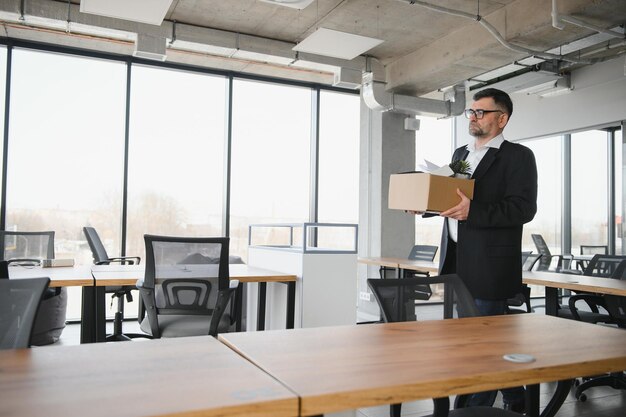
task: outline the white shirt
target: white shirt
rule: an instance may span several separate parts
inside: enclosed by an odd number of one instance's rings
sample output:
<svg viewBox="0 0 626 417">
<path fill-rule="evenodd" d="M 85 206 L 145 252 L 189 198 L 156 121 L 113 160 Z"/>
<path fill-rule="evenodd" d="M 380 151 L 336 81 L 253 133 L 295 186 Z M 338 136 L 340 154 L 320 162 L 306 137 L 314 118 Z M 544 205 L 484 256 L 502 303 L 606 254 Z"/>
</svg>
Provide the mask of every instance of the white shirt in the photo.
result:
<svg viewBox="0 0 626 417">
<path fill-rule="evenodd" d="M 470 169 L 473 175 L 489 148 L 494 148 L 499 149 L 501 145 L 505 140 L 502 134 L 499 134 L 484 145 L 476 149 L 476 140 L 475 140 L 467 145 L 467 149 L 469 152 L 465 160 L 470 163 Z M 446 218 L 448 225 L 449 236 L 452 241 L 457 242 L 458 236 L 458 222 L 456 219 Z"/>
</svg>

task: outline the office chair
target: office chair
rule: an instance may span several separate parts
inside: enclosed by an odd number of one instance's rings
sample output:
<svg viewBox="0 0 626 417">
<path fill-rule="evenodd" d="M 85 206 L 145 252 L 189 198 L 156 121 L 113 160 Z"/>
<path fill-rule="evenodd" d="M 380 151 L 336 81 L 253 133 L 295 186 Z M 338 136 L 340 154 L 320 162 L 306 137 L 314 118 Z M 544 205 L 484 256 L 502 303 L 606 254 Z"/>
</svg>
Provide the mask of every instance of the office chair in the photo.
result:
<svg viewBox="0 0 626 417">
<path fill-rule="evenodd" d="M 428 261 L 431 262 L 434 258 L 438 249 L 438 246 L 428 245 L 414 245 L 410 252 L 407 259 L 412 260 Z M 421 291 L 416 294 L 416 300 L 429 300 L 432 295 L 432 290 L 429 284 L 425 284 L 420 287 Z M 404 270 L 402 278 L 408 278 L 418 276 L 430 276 L 429 272 L 425 271 Z M 379 272 L 381 278 L 386 278 L 388 272 L 395 270 L 389 267 L 381 266 Z"/>
<path fill-rule="evenodd" d="M 608 255 L 608 245 L 580 245 L 580 254 L 583 255 L 597 255 L 595 254 Z M 578 261 L 578 265 L 582 266 L 583 271 L 588 265 L 588 261 Z"/>
<path fill-rule="evenodd" d="M 513 297 L 507 300 L 507 314 L 529 313 L 532 312 L 530 301 L 530 288 L 527 284 L 522 284 L 521 291 Z M 527 263 L 530 263 L 530 267 L 531 269 L 541 256 L 541 255 L 531 258 L 532 251 L 525 251 L 521 253 L 521 258 L 522 268 L 524 268 Z M 518 308 L 522 306 L 526 306 L 524 310 Z"/>
<path fill-rule="evenodd" d="M 105 288 L 105 293 L 112 293 L 112 299 L 117 298 L 117 307 L 114 318 L 113 334 L 107 336 L 105 341 L 128 341 L 132 338 L 138 337 L 149 338 L 147 334 L 133 333 L 123 333 L 122 329 L 124 317 L 124 298 L 129 302 L 133 301 L 131 291 L 136 288 L 133 286 L 109 286 Z M 131 265 L 140 263 L 140 257 L 116 257 L 110 258 L 95 228 L 91 227 L 84 227 L 83 231 L 92 254 L 94 265 L 108 265 L 111 263 L 118 263 Z"/>
<path fill-rule="evenodd" d="M 606 296 L 586 293 L 580 293 L 569 297 L 568 308 L 572 318 L 576 320 L 595 324 L 600 323 L 617 324 L 616 320 L 611 316 L 606 304 Z M 624 279 L 623 276 L 626 269 L 626 256 L 604 255 L 595 255 L 585 269 L 584 274 L 590 276 L 618 279 Z M 587 309 L 583 310 L 576 306 L 581 301 L 587 305 Z"/>
<path fill-rule="evenodd" d="M 576 302 L 583 300 L 589 305 L 595 307 L 595 312 L 600 305 L 606 311 L 604 323 L 616 325 L 621 328 L 626 328 L 626 297 L 611 295 L 580 294 L 570 298 L 570 308 L 576 318 L 582 321 L 588 321 L 584 315 L 580 315 L 580 311 L 575 308 Z M 595 255 L 592 259 L 585 270 L 585 275 L 596 274 L 593 276 L 600 276 L 615 279 L 626 280 L 626 256 Z M 615 389 L 621 389 L 626 390 L 626 376 L 624 372 L 618 372 L 600 376 L 583 378 L 584 382 L 579 385 L 575 392 L 575 397 L 581 401 L 586 401 L 587 397 L 584 391 L 590 388 L 598 386 L 609 386 Z"/>
<path fill-rule="evenodd" d="M 144 235 L 146 250 L 145 278 L 136 282 L 146 308 L 146 316 L 141 324 L 141 330 L 156 338 L 207 335 L 215 336 L 230 329 L 234 323 L 231 315 L 224 312 L 231 301 L 238 284 L 237 280 L 229 280 L 229 237 L 176 237 Z"/>
<path fill-rule="evenodd" d="M 538 271 L 560 272 L 569 273 L 581 273 L 578 271 L 569 269 L 573 258 L 571 255 L 552 255 L 548 246 L 543 238 L 541 234 L 532 234 L 531 236 L 536 247 L 538 253 L 542 255 L 537 268 Z M 554 270 L 550 269 L 554 258 L 558 259 Z"/>
<path fill-rule="evenodd" d="M 368 285 L 371 289 L 380 307 L 382 316 L 385 322 L 396 322 L 417 320 L 415 301 L 421 294 L 420 286 L 426 284 L 447 283 L 454 293 L 459 310 L 466 312 L 466 316 L 478 316 L 479 312 L 470 293 L 458 275 L 452 274 L 434 277 L 417 277 L 391 280 L 379 279 L 367 279 Z M 447 397 L 434 399 L 434 414 L 429 417 L 447 416 L 460 417 L 472 417 L 476 416 L 493 417 L 520 417 L 517 413 L 497 408 L 487 407 L 479 407 L 459 408 L 449 411 L 449 399 Z M 390 417 L 401 417 L 401 404 L 391 404 L 390 409 Z M 467 396 L 459 396 L 458 406 L 462 406 Z"/>
<path fill-rule="evenodd" d="M 48 287 L 49 283 L 49 278 L 32 278 L 28 279 L 0 279 L 0 349 L 11 349 L 26 348 L 30 347 L 31 337 L 36 316 L 44 293 Z"/>
<path fill-rule="evenodd" d="M 34 232 L 12 231 L 0 231 L 0 260 L 6 260 L 9 267 L 20 265 L 24 267 L 32 267 L 40 265 L 42 259 L 55 259 L 54 243 L 55 231 Z M 45 345 L 54 343 L 59 340 L 65 325 L 67 306 L 67 288 L 63 287 L 48 288 L 44 293 L 38 313 L 35 319 L 31 341 L 31 345 Z M 10 268 L 3 272 L 9 272 Z"/>
</svg>

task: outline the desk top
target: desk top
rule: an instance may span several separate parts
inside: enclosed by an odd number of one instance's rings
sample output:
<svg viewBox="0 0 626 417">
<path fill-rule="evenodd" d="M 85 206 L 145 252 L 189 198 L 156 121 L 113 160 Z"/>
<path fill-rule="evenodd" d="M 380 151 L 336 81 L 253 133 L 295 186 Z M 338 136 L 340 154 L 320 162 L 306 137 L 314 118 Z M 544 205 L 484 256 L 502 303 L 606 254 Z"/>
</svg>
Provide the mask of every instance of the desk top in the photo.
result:
<svg viewBox="0 0 626 417">
<path fill-rule="evenodd" d="M 30 267 L 9 267 L 10 278 L 51 277 L 50 287 L 75 286 L 93 286 L 95 276 L 95 286 L 135 285 L 136 281 L 144 277 L 144 265 L 79 265 L 72 267 L 56 267 L 52 268 Z M 297 280 L 296 276 L 249 266 L 245 264 L 230 264 L 230 279 L 236 279 L 242 282 L 292 282 Z"/>
<path fill-rule="evenodd" d="M 144 277 L 144 265 L 94 265 L 91 269 L 96 279 L 96 286 L 135 285 L 136 281 Z M 239 280 L 241 282 L 292 282 L 297 280 L 297 276 L 279 272 L 253 267 L 246 264 L 231 264 L 229 267 L 230 278 Z"/>
<path fill-rule="evenodd" d="M 523 271 L 523 283 L 537 285 L 548 287 L 590 292 L 602 294 L 608 294 L 622 296 L 626 296 L 626 281 L 616 279 L 578 275 L 559 273 L 535 271 Z"/>
<path fill-rule="evenodd" d="M 397 268 L 428 272 L 438 272 L 439 268 L 438 264 L 434 262 L 415 260 L 411 260 L 406 258 L 386 257 L 362 257 L 357 259 L 359 263 L 377 266 L 383 266 L 393 268 Z"/>
<path fill-rule="evenodd" d="M 348 409 L 468 393 L 498 388 L 545 382 L 626 369 L 626 331 L 536 314 L 517 315 L 433 321 L 362 325 L 223 334 L 218 338 L 301 396 L 301 415 L 307 416 Z M 514 363 L 503 360 L 502 356 L 508 353 L 523 353 L 535 356 L 537 361 L 530 363 Z M 566 350 L 562 347 L 564 339 L 571 341 Z"/>
<path fill-rule="evenodd" d="M 9 266 L 9 275 L 11 279 L 15 279 L 39 277 L 50 277 L 50 287 L 87 286 L 94 286 L 94 280 L 91 274 L 91 265 L 80 265 L 72 267 L 52 267 L 48 268 L 36 267 Z"/>
<path fill-rule="evenodd" d="M 298 398 L 279 383 L 212 337 L 211 336 L 118 343 L 103 343 L 0 351 L 0 414 L 7 416 L 31 416 L 44 414 L 51 417 L 61 417 L 87 415 L 95 417 L 174 416 L 271 416 L 283 417 L 298 416 Z"/>
</svg>

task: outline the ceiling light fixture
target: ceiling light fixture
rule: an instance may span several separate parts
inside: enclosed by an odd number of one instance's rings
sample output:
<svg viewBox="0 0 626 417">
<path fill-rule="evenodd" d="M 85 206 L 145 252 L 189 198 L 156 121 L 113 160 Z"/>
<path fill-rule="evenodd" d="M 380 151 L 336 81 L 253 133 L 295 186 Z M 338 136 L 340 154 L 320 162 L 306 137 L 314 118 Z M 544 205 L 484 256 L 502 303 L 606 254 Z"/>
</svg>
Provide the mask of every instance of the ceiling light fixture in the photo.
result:
<svg viewBox="0 0 626 417">
<path fill-rule="evenodd" d="M 260 0 L 260 1 L 277 5 L 284 6 L 296 9 L 300 9 L 300 10 L 305 8 L 313 2 L 315 0 Z"/>
<path fill-rule="evenodd" d="M 337 58 L 351 60 L 384 42 L 382 40 L 338 31 L 324 28 L 319 28 L 314 32 L 291 49 L 296 51 Z"/>
<path fill-rule="evenodd" d="M 173 0 L 81 0 L 80 5 L 80 12 L 138 22 L 156 25 L 161 25 L 170 6 Z"/>
</svg>

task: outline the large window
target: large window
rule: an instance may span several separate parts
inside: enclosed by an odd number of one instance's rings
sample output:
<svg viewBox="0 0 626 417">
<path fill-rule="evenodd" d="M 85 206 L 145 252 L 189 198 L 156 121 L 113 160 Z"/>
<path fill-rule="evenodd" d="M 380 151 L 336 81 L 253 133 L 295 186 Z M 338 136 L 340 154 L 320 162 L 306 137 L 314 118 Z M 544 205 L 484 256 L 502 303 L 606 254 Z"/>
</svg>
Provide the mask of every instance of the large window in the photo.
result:
<svg viewBox="0 0 626 417">
<path fill-rule="evenodd" d="M 447 165 L 450 161 L 453 153 L 452 144 L 452 119 L 438 119 L 425 117 L 420 120 L 420 129 L 416 133 L 416 164 L 419 171 L 419 165 L 423 165 L 425 160 L 440 166 Z M 440 246 L 441 236 L 443 221 L 439 216 L 427 218 L 416 216 L 415 239 L 416 244 Z M 435 259 L 439 259 L 439 251 L 438 251 Z M 408 248 L 406 256 L 410 253 Z"/>
<path fill-rule="evenodd" d="M 0 46 L 0 131 L 2 134 L 0 141 L 3 142 L 4 140 L 4 128 L 5 106 L 5 87 L 7 59 L 7 51 L 6 47 Z M 2 162 L 4 153 L 3 145 L 0 145 L 0 160 Z M 2 171 L 0 168 L 0 184 L 2 180 Z"/>
<path fill-rule="evenodd" d="M 114 252 L 118 250 L 120 241 L 124 138 L 126 67 L 121 63 L 18 49 L 14 49 L 12 65 L 7 184 L 7 219 L 6 226 L 8 230 L 35 231 L 52 230 L 56 232 L 55 247 L 57 258 L 74 258 L 77 264 L 91 264 L 92 258 L 81 228 L 90 224 L 98 229 L 110 250 Z M 67 317 L 79 317 L 80 299 L 78 291 L 71 293 Z"/>
<path fill-rule="evenodd" d="M 233 90 L 232 155 L 231 180 L 231 253 L 247 259 L 248 224 L 271 223 L 301 223 L 309 219 L 310 172 L 311 90 L 269 83 L 235 80 Z M 267 229 L 280 235 L 260 237 L 264 243 L 284 243 L 288 241 L 287 230 L 275 231 L 282 228 Z"/>
<path fill-rule="evenodd" d="M 143 255 L 144 249 L 143 234 L 195 236 L 223 236 L 222 227 L 224 163 L 226 78 L 201 74 L 133 65 L 132 69 L 131 84 L 128 195 L 128 255 Z"/>
<path fill-rule="evenodd" d="M 623 176 L 626 171 L 623 165 L 626 161 L 624 158 L 624 153 L 626 149 L 623 143 L 623 133 L 620 128 L 613 133 L 615 156 L 615 198 L 616 206 L 615 211 L 616 217 L 615 221 L 616 227 L 615 253 L 624 255 L 626 252 L 626 242 L 624 242 L 624 238 L 626 235 L 624 228 L 624 197 L 625 199 Z"/>
<path fill-rule="evenodd" d="M 607 131 L 591 130 L 583 132 L 571 134 L 571 141 L 572 148 L 571 171 L 572 197 L 571 201 L 572 225 L 572 253 L 579 253 L 580 245 L 608 245 L 607 212 L 608 190 L 607 179 L 608 175 L 607 168 Z"/>
<path fill-rule="evenodd" d="M 319 151 L 318 200 L 318 222 L 358 223 L 359 181 L 359 125 L 360 97 L 356 95 L 322 91 L 320 95 Z M 334 235 L 320 233 L 318 242 L 318 246 L 323 247 L 331 246 L 338 249 L 351 248 L 354 244 L 352 234 L 340 234 L 347 231 L 342 228 L 338 231 L 333 230 Z"/>
<path fill-rule="evenodd" d="M 562 159 L 561 136 L 524 141 L 522 144 L 533 151 L 536 161 L 538 173 L 538 185 L 537 212 L 533 220 L 524 226 L 524 231 L 522 245 L 523 250 L 538 253 L 530 234 L 541 234 L 554 255 L 561 253 L 562 197 Z"/>
</svg>

